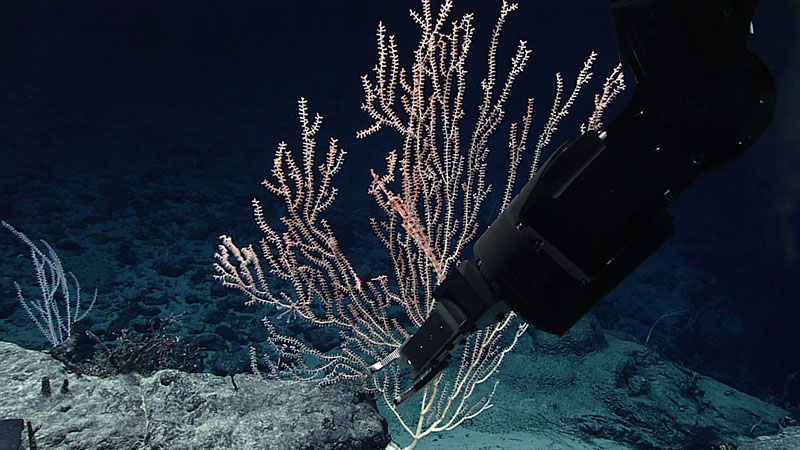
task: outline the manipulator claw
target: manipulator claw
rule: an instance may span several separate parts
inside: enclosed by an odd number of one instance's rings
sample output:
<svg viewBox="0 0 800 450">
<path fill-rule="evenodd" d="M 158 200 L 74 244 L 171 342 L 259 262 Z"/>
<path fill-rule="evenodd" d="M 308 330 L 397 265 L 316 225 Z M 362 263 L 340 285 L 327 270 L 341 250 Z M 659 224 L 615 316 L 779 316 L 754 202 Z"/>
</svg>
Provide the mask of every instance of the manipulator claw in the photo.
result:
<svg viewBox="0 0 800 450">
<path fill-rule="evenodd" d="M 401 367 L 412 366 L 411 379 L 414 386 L 393 400 L 397 405 L 412 396 L 429 382 L 440 372 L 448 366 L 452 352 L 457 346 L 463 343 L 468 335 L 494 321 L 501 315 L 508 311 L 508 306 L 496 300 L 491 290 L 483 277 L 475 260 L 468 260 L 460 264 L 434 292 L 434 296 L 437 300 L 437 305 L 423 324 L 403 345 L 382 360 L 369 367 L 374 372 L 380 370 L 394 360 L 399 358 Z"/>
</svg>

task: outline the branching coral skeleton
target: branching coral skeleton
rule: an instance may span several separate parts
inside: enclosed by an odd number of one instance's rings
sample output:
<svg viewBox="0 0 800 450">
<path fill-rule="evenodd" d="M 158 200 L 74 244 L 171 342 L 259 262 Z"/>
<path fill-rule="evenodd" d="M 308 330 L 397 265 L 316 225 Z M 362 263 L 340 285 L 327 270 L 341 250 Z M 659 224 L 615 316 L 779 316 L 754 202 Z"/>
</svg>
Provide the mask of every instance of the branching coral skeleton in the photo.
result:
<svg viewBox="0 0 800 450">
<path fill-rule="evenodd" d="M 497 385 L 491 378 L 527 328 L 512 312 L 495 324 L 474 333 L 456 353 L 450 366 L 411 400 L 418 402 L 415 412 L 395 406 L 393 399 L 407 387 L 408 369 L 392 364 L 377 373 L 367 368 L 399 348 L 434 309 L 434 290 L 478 234 L 480 209 L 492 189 L 486 180 L 488 141 L 505 120 L 507 102 L 515 82 L 525 68 L 531 53 L 525 41 L 520 41 L 504 77 L 498 74 L 496 57 L 503 25 L 517 6 L 503 1 L 490 39 L 486 75 L 480 84 L 482 96 L 475 124 L 465 131 L 464 99 L 468 92 L 466 66 L 474 32 L 471 13 L 451 21 L 452 0 L 445 0 L 434 17 L 430 0 L 422 0 L 422 11 L 411 11 L 411 19 L 420 27 L 420 40 L 410 67 L 401 67 L 398 45 L 381 22 L 377 29 L 378 60 L 371 75 L 362 76 L 364 99 L 362 108 L 374 122 L 356 135 L 364 139 L 383 129 L 395 130 L 403 139 L 402 148 L 387 153 L 384 173 L 373 170 L 369 191 L 386 216 L 371 219 L 371 226 L 390 257 L 394 272 L 361 279 L 338 243 L 335 232 L 323 216 L 338 194 L 331 180 L 341 169 L 346 153 L 332 138 L 322 161 L 318 163 L 316 137 L 323 120 L 318 113 L 311 119 L 306 99 L 298 101 L 302 144 L 299 160 L 283 141 L 276 150 L 271 180 L 262 182 L 274 198 L 281 200 L 286 211 L 279 231 L 266 220 L 260 201 L 253 199 L 254 217 L 264 236 L 260 242 L 261 257 L 252 246 L 238 247 L 229 236 L 222 235 L 215 265 L 217 280 L 246 294 L 248 302 L 272 305 L 282 318 L 338 329 L 341 343 L 336 350 L 324 353 L 293 336 L 281 335 L 266 317 L 272 359 L 265 360 L 269 376 L 295 382 L 310 380 L 324 384 L 354 379 L 381 399 L 411 438 L 410 449 L 429 434 L 452 429 L 492 407 L 491 399 Z M 556 78 L 556 99 L 535 147 L 530 177 L 536 169 L 543 151 L 590 77 L 596 54 L 590 54 L 569 97 L 563 101 L 564 81 L 559 73 Z M 529 99 L 520 123 L 509 124 L 509 173 L 502 196 L 501 211 L 507 206 L 516 187 L 517 173 L 532 127 L 533 99 Z M 600 128 L 604 108 L 625 87 L 619 67 L 606 81 L 584 130 Z M 274 291 L 271 276 L 290 283 L 291 291 Z M 258 370 L 256 349 L 252 349 L 253 369 Z"/>
</svg>

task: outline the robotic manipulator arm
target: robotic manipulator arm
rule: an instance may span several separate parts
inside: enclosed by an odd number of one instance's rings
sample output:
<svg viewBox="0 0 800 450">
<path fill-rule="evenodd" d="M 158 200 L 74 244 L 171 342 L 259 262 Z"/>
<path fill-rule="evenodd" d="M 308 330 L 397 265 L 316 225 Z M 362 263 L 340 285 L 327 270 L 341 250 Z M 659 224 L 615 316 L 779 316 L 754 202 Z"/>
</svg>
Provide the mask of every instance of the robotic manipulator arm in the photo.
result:
<svg viewBox="0 0 800 450">
<path fill-rule="evenodd" d="M 378 371 L 395 357 L 412 366 L 413 387 L 395 400 L 398 404 L 413 395 L 449 364 L 450 352 L 474 331 L 495 322 L 510 310 L 542 331 L 561 336 L 673 235 L 672 218 L 665 209 L 703 173 L 735 158 L 754 143 L 767 127 L 775 110 L 776 88 L 771 73 L 763 62 L 747 50 L 747 40 L 752 31 L 752 18 L 759 0 L 611 0 L 611 7 L 621 60 L 634 71 L 637 83 L 631 102 L 602 132 L 587 132 L 560 146 L 474 245 L 474 258 L 461 263 L 433 293 L 438 303 L 430 317 L 398 351 L 370 367 Z"/>
</svg>

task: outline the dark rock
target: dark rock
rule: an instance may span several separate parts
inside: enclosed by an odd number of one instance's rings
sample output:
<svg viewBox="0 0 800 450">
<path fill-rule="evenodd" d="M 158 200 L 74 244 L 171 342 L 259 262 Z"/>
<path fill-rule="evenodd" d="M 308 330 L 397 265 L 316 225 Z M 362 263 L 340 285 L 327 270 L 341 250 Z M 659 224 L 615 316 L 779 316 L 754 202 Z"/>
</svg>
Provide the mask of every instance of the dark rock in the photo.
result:
<svg viewBox="0 0 800 450">
<path fill-rule="evenodd" d="M 204 334 L 197 335 L 194 339 L 194 343 L 197 347 L 208 350 L 217 351 L 222 351 L 227 350 L 227 346 L 225 341 L 218 335 L 209 333 L 202 333 Z"/>
<path fill-rule="evenodd" d="M 226 325 L 220 325 L 215 328 L 215 333 L 221 337 L 225 340 L 229 342 L 233 342 L 235 343 L 240 341 L 239 336 L 237 332 L 236 332 L 230 327 Z"/>
<path fill-rule="evenodd" d="M 603 349 L 608 345 L 597 318 L 593 315 L 589 314 L 582 319 L 571 329 L 561 337 L 556 336 L 540 331 L 533 331 L 534 343 L 537 352 L 542 352 L 557 355 L 585 355 Z"/>
</svg>

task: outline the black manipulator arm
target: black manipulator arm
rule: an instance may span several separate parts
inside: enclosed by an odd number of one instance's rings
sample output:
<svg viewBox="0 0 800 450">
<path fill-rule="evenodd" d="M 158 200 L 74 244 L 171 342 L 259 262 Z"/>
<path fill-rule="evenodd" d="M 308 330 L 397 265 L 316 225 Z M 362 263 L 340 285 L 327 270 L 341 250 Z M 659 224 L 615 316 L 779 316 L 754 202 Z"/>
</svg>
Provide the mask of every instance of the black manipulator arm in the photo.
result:
<svg viewBox="0 0 800 450">
<path fill-rule="evenodd" d="M 492 323 L 510 309 L 540 330 L 561 336 L 666 241 L 673 233 L 672 218 L 665 209 L 701 175 L 737 157 L 755 142 L 765 130 L 774 112 L 777 88 L 766 65 L 747 49 L 747 40 L 752 31 L 752 18 L 759 0 L 613 0 L 611 6 L 621 60 L 634 72 L 637 83 L 631 102 L 603 131 L 590 131 L 562 144 L 474 245 L 474 258 L 460 264 L 434 292 L 438 304 L 431 316 L 395 355 L 413 366 L 414 387 L 396 400 L 408 398 L 448 364 L 450 352 L 471 332 Z"/>
</svg>

